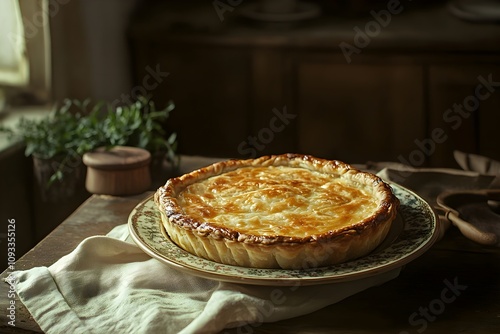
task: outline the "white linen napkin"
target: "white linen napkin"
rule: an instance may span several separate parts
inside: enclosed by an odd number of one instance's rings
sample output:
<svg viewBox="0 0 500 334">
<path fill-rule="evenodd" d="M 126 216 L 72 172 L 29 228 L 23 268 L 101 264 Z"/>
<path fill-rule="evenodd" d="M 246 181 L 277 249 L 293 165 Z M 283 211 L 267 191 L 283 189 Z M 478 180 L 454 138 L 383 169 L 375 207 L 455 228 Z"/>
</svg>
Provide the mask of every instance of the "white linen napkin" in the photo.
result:
<svg viewBox="0 0 500 334">
<path fill-rule="evenodd" d="M 85 239 L 73 252 L 65 256 L 49 267 L 36 267 L 32 269 L 13 273 L 18 295 L 39 325 L 47 334 L 70 333 L 135 333 L 214 333 L 238 326 L 254 327 L 265 322 L 272 322 L 310 313 L 371 287 L 379 285 L 397 277 L 400 269 L 353 281 L 311 286 L 278 287 L 256 286 L 221 282 L 194 276 L 180 272 L 148 256 L 128 238 L 127 225 L 119 225 L 106 236 L 96 236 Z"/>
</svg>

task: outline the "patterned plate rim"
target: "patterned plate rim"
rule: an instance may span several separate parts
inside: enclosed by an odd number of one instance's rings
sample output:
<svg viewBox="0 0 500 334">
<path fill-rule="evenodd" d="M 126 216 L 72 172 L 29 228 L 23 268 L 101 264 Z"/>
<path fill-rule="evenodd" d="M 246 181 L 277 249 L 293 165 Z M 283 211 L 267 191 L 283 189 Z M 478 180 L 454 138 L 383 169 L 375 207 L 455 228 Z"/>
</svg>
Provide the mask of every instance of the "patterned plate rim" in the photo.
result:
<svg viewBox="0 0 500 334">
<path fill-rule="evenodd" d="M 401 267 L 424 253 L 436 241 L 438 234 L 438 218 L 428 203 L 414 192 L 395 183 L 389 183 L 401 203 L 398 215 L 403 221 L 402 228 L 392 242 L 382 249 L 378 248 L 373 252 L 361 258 L 331 267 L 315 268 L 299 270 L 265 269 L 240 267 L 222 264 L 201 258 L 185 251 L 172 242 L 164 233 L 160 218 L 153 200 L 153 196 L 148 197 L 136 206 L 129 215 L 128 224 L 130 235 L 135 242 L 144 252 L 166 264 L 184 272 L 205 278 L 228 282 L 257 285 L 280 286 L 305 285 L 323 284 L 348 281 L 367 277 L 386 272 Z"/>
</svg>

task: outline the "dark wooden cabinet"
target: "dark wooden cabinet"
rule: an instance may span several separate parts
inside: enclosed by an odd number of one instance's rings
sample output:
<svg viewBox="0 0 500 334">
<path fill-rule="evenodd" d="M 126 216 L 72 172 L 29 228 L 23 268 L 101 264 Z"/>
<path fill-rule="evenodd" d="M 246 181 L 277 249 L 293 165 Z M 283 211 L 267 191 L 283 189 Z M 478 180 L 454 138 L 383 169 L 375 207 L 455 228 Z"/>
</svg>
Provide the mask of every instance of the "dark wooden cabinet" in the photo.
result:
<svg viewBox="0 0 500 334">
<path fill-rule="evenodd" d="M 492 58 L 486 57 L 482 58 L 476 58 L 476 62 L 465 62 L 461 64 L 442 64 L 429 67 L 429 129 L 444 128 L 446 139 L 436 145 L 436 153 L 429 157 L 433 165 L 445 165 L 450 163 L 449 152 L 457 149 L 467 152 L 476 152 L 500 159 L 500 63 L 492 62 Z"/>
<path fill-rule="evenodd" d="M 430 166 L 457 167 L 452 156 L 455 149 L 487 155 L 500 160 L 500 151 L 496 145 L 500 140 L 500 86 L 494 83 L 490 94 L 470 116 L 463 119 L 457 130 L 452 127 L 459 120 L 449 121 L 447 110 L 473 96 L 480 76 L 495 83 L 500 81 L 500 25 L 467 23 L 446 12 L 445 2 L 407 9 L 393 18 L 391 23 L 347 61 L 339 45 L 343 42 L 355 43 L 356 27 L 362 27 L 373 18 L 369 16 L 343 16 L 326 12 L 320 18 L 298 24 L 258 24 L 238 17 L 238 7 L 222 22 L 213 23 L 213 29 L 179 29 L 178 15 L 169 26 L 168 9 L 164 24 L 151 23 L 145 14 L 134 19 L 130 35 L 138 83 L 145 74 L 145 67 L 159 65 L 171 75 L 151 94 L 160 104 L 171 98 L 177 105 L 168 127 L 179 132 L 180 153 L 241 158 L 274 153 L 299 152 L 356 163 L 385 160 L 403 162 L 417 167 Z M 214 19 L 213 8 L 204 4 L 195 13 Z M 283 123 L 277 123 L 284 109 L 289 118 Z M 188 16 L 184 16 L 185 26 L 196 25 Z"/>
<path fill-rule="evenodd" d="M 421 66 L 401 64 L 387 64 L 378 56 L 373 63 L 360 63 L 347 65 L 341 61 L 333 61 L 322 55 L 321 60 L 316 57 L 312 57 L 297 64 L 297 104 L 300 117 L 298 134 L 300 151 L 362 164 L 368 160 L 379 160 L 394 161 L 401 154 L 412 148 L 413 140 L 425 134 L 425 120 L 423 106 L 423 70 Z"/>
<path fill-rule="evenodd" d="M 168 125 L 170 130 L 178 133 L 180 151 L 191 154 L 202 154 L 210 156 L 220 156 L 235 155 L 237 151 L 237 143 L 243 140 L 249 128 L 248 120 L 251 110 L 251 100 L 249 94 L 252 90 L 250 64 L 251 58 L 246 50 L 231 48 L 216 48 L 208 46 L 178 46 L 171 48 L 167 46 L 155 47 L 154 61 L 141 67 L 142 72 L 137 73 L 139 77 L 147 75 L 146 68 L 158 65 L 160 69 L 169 73 L 165 80 L 154 89 L 149 92 L 160 107 L 170 100 L 174 101 L 176 107 L 170 116 Z"/>
</svg>

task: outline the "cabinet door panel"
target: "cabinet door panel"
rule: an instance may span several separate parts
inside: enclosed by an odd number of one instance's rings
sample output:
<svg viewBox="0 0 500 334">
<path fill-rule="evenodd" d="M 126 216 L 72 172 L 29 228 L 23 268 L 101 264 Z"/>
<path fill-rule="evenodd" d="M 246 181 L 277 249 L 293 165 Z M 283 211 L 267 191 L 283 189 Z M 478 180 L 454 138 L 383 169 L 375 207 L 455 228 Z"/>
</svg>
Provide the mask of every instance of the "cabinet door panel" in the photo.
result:
<svg viewBox="0 0 500 334">
<path fill-rule="evenodd" d="M 250 59 L 248 53 L 241 49 L 225 48 L 214 48 L 199 46 L 177 46 L 172 49 L 163 49 L 156 51 L 156 56 L 145 56 L 149 59 L 155 59 L 161 69 L 171 74 L 151 93 L 160 106 L 171 98 L 177 107 L 171 114 L 167 126 L 178 133 L 179 145 L 179 152 L 183 154 L 215 156 L 238 156 L 238 143 L 246 138 L 249 131 L 248 117 L 250 112 L 251 79 L 249 75 L 250 71 Z"/>
<path fill-rule="evenodd" d="M 369 160 L 398 160 L 400 156 L 406 156 L 414 147 L 414 141 L 424 135 L 425 125 L 423 114 L 423 77 L 421 67 L 410 65 L 365 64 L 355 65 L 309 62 L 300 63 L 297 70 L 299 122 L 299 151 L 330 158 L 340 159 L 352 163 L 363 163 Z"/>
<path fill-rule="evenodd" d="M 431 66 L 429 70 L 429 105 L 430 119 L 429 130 L 440 128 L 445 132 L 446 140 L 437 146 L 435 153 L 430 158 L 433 165 L 457 167 L 453 157 L 453 150 L 461 150 L 467 152 L 486 155 L 496 159 L 500 159 L 500 151 L 498 143 L 500 142 L 500 132 L 498 128 L 500 124 L 500 66 L 482 66 L 472 65 L 468 66 L 450 65 L 448 66 Z"/>
</svg>

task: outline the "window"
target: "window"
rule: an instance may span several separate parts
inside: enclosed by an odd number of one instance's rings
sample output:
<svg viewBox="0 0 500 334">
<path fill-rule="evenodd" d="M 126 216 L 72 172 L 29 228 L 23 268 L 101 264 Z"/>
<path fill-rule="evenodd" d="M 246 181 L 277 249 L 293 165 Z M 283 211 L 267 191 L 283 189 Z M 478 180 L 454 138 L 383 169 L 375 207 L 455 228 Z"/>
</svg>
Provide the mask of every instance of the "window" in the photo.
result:
<svg viewBox="0 0 500 334">
<path fill-rule="evenodd" d="M 49 100 L 50 92 L 50 52 L 48 0 L 1 0 L 0 5 L 0 101 L 0 110 L 5 109 L 5 105 L 29 105 L 45 103 Z"/>
<path fill-rule="evenodd" d="M 26 46 L 24 42 L 24 29 L 22 25 L 22 18 L 17 0 L 5 0 L 0 3 L 0 31 L 3 31 L 0 35 L 0 65 L 0 82 L 7 85 L 22 86 L 27 85 L 29 76 L 27 72 L 28 66 L 26 55 Z"/>
</svg>

